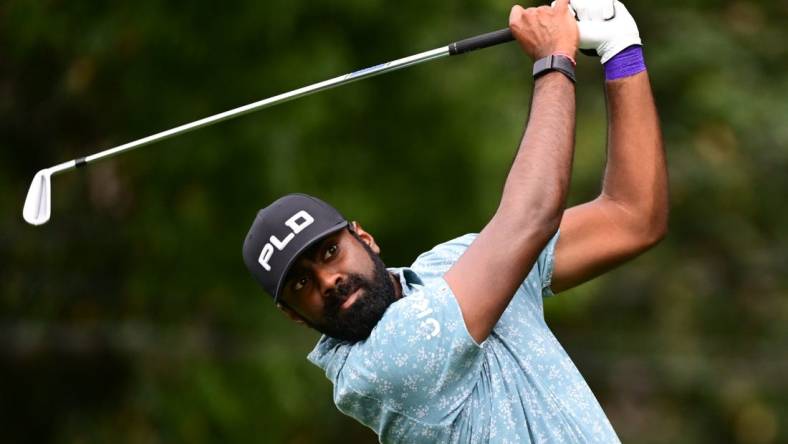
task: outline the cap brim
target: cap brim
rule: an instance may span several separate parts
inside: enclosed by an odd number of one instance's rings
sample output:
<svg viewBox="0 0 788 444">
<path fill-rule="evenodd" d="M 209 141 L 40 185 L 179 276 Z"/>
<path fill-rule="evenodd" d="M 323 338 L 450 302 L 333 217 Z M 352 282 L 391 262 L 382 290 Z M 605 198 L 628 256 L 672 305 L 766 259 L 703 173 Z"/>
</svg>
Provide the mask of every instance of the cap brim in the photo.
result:
<svg viewBox="0 0 788 444">
<path fill-rule="evenodd" d="M 291 258 L 287 263 L 282 274 L 281 274 L 276 287 L 276 292 L 273 296 L 274 298 L 274 302 L 278 302 L 282 288 L 289 270 L 295 261 L 302 253 L 313 245 L 327 236 L 340 230 L 348 226 L 349 222 L 345 220 L 333 226 L 314 236 L 314 238 L 305 244 L 295 252 Z"/>
</svg>

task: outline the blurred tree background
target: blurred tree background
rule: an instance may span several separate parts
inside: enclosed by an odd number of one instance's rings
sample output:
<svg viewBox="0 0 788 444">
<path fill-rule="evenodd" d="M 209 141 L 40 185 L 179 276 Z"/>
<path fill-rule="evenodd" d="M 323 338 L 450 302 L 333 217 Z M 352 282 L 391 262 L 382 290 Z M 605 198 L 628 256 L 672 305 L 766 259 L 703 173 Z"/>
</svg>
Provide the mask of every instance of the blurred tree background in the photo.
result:
<svg viewBox="0 0 788 444">
<path fill-rule="evenodd" d="M 376 235 L 388 265 L 407 265 L 422 251 L 462 233 L 479 230 L 492 214 L 527 115 L 531 87 L 529 59 L 513 44 L 387 74 L 211 127 L 54 178 L 53 220 L 41 228 L 24 224 L 20 213 L 31 178 L 37 170 L 287 90 L 505 26 L 511 4 L 502 1 L 322 0 L 300 3 L 285 0 L 214 2 L 5 0 L 0 3 L 0 411 L 0 443 L 154 443 L 159 442 L 372 443 L 375 435 L 333 408 L 329 381 L 305 359 L 318 334 L 288 323 L 248 274 L 240 257 L 242 239 L 257 210 L 284 193 L 299 191 L 321 196 Z M 668 149 L 672 191 L 671 233 L 657 248 L 617 271 L 547 301 L 547 319 L 592 387 L 624 443 L 788 443 L 788 207 L 783 203 L 788 186 L 788 3 L 783 1 L 631 0 L 627 5 L 639 22 Z M 599 61 L 580 57 L 578 93 L 578 142 L 570 205 L 593 198 L 598 193 L 604 160 L 605 106 Z"/>
</svg>

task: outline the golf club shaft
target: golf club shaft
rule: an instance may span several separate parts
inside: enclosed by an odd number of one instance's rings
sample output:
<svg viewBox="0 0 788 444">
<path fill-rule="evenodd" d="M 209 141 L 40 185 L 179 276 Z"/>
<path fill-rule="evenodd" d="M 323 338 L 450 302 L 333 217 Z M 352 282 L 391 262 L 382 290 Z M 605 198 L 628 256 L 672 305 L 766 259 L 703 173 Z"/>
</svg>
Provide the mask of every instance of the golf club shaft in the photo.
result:
<svg viewBox="0 0 788 444">
<path fill-rule="evenodd" d="M 156 142 L 255 111 L 302 97 L 321 91 L 379 74 L 448 55 L 446 48 L 441 48 L 367 68 L 297 89 L 255 102 L 176 127 L 138 140 L 121 145 L 84 158 L 85 163 L 116 155 L 120 153 Z M 76 159 L 76 166 L 79 166 L 80 159 Z"/>
<path fill-rule="evenodd" d="M 167 130 L 81 158 L 62 163 L 48 169 L 52 175 L 105 158 L 111 157 L 124 152 L 160 141 L 264 108 L 352 82 L 446 56 L 456 55 L 514 40 L 508 27 L 500 30 L 458 41 L 446 46 L 370 67 L 258 101 Z"/>
</svg>

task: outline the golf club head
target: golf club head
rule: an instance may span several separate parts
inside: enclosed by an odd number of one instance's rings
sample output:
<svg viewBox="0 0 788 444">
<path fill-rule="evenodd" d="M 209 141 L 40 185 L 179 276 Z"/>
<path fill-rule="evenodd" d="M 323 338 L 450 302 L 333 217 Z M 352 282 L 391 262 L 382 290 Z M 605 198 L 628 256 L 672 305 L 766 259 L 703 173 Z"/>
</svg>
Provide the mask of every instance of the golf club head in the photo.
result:
<svg viewBox="0 0 788 444">
<path fill-rule="evenodd" d="M 23 216 L 26 222 L 33 225 L 41 225 L 45 223 L 49 220 L 51 211 L 51 171 L 48 169 L 43 169 L 36 173 L 29 189 L 23 209 Z"/>
</svg>

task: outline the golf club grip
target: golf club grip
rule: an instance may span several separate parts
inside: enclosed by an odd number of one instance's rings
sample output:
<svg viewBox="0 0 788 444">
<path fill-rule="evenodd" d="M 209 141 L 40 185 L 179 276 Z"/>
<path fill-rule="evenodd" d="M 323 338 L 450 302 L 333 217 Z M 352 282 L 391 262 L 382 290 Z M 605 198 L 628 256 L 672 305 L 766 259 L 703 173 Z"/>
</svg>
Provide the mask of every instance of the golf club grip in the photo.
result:
<svg viewBox="0 0 788 444">
<path fill-rule="evenodd" d="M 465 39 L 449 44 L 449 55 L 457 55 L 515 40 L 509 28 L 506 28 Z"/>
</svg>

